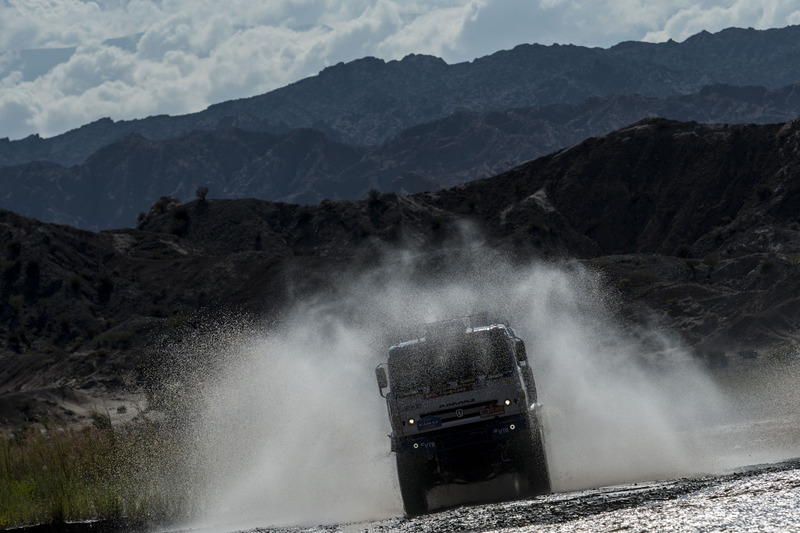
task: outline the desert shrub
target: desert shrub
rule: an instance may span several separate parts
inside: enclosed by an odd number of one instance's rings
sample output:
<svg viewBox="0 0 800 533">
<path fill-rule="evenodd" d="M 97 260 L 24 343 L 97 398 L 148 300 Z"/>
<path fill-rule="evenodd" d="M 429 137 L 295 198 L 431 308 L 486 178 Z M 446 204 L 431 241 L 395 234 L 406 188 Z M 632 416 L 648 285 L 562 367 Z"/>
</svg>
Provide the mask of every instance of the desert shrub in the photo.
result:
<svg viewBox="0 0 800 533">
<path fill-rule="evenodd" d="M 681 309 L 678 300 L 675 298 L 670 298 L 667 302 L 667 307 L 666 305 L 667 313 L 671 316 L 675 316 L 680 314 Z"/>
<path fill-rule="evenodd" d="M 10 254 L 15 256 L 20 254 L 22 247 L 20 239 L 13 239 L 5 246 Z"/>
<path fill-rule="evenodd" d="M 385 234 L 387 240 L 391 241 L 395 241 L 399 239 L 401 232 L 401 225 L 398 223 L 393 223 L 388 226 Z"/>
<path fill-rule="evenodd" d="M 719 315 L 715 313 L 711 313 L 704 316 L 702 322 L 704 331 L 710 332 L 717 328 L 719 321 Z"/>
<path fill-rule="evenodd" d="M 738 352 L 737 354 L 741 359 L 754 360 L 758 358 L 758 352 L 755 350 L 750 349 L 752 350 L 743 350 Z"/>
<path fill-rule="evenodd" d="M 464 203 L 466 207 L 470 212 L 474 212 L 481 200 L 481 196 L 476 192 L 472 192 L 465 198 Z"/>
<path fill-rule="evenodd" d="M 772 196 L 773 192 L 772 188 L 766 184 L 760 184 L 755 187 L 754 192 L 755 196 L 761 201 L 764 201 L 768 199 Z"/>
<path fill-rule="evenodd" d="M 61 313 L 56 319 L 56 324 L 58 328 L 62 333 L 66 333 L 70 328 L 73 322 L 73 316 L 69 313 Z"/>
<path fill-rule="evenodd" d="M 299 225 L 304 224 L 310 222 L 313 216 L 311 211 L 312 210 L 305 206 L 303 206 L 297 209 L 297 221 Z"/>
<path fill-rule="evenodd" d="M 125 349 L 131 344 L 133 337 L 132 331 L 122 330 L 116 331 L 108 331 L 102 336 L 100 341 L 102 345 L 117 349 Z"/>
<path fill-rule="evenodd" d="M 728 366 L 728 359 L 727 355 L 725 351 L 720 349 L 710 349 L 703 354 L 709 367 L 714 368 L 723 368 Z"/>
<path fill-rule="evenodd" d="M 181 312 L 177 312 L 167 318 L 167 323 L 170 327 L 177 328 L 181 328 L 193 325 L 196 321 L 191 315 Z"/>
<path fill-rule="evenodd" d="M 515 195 L 518 196 L 525 192 L 527 186 L 525 178 L 520 177 L 512 182 L 512 189 Z"/>
<path fill-rule="evenodd" d="M 15 260 L 4 260 L 0 265 L 0 271 L 6 280 L 11 280 L 17 277 L 19 273 L 20 267 L 19 261 Z"/>
<path fill-rule="evenodd" d="M 111 351 L 111 350 L 105 347 L 97 348 L 94 352 L 95 357 L 102 358 L 108 357 L 110 355 Z"/>
<path fill-rule="evenodd" d="M 107 273 L 102 273 L 94 283 L 94 287 L 97 292 L 98 299 L 102 302 L 106 302 L 109 300 L 114 288 L 113 278 Z"/>
<path fill-rule="evenodd" d="M 375 207 L 381 204 L 381 192 L 377 189 L 372 188 L 368 192 L 368 202 L 371 207 Z"/>
<path fill-rule="evenodd" d="M 367 223 L 361 222 L 355 232 L 357 238 L 366 238 L 372 235 L 373 230 Z"/>
<path fill-rule="evenodd" d="M 529 214 L 526 226 L 526 231 L 530 234 L 549 234 L 551 230 L 550 226 L 541 214 L 533 212 Z"/>
<path fill-rule="evenodd" d="M 689 244 L 683 242 L 678 244 L 674 250 L 673 255 L 677 257 L 686 258 L 691 257 L 691 248 Z"/>
<path fill-rule="evenodd" d="M 178 202 L 175 198 L 167 196 L 163 196 L 151 205 L 150 211 L 151 213 L 160 214 L 164 214 Z"/>
<path fill-rule="evenodd" d="M 17 294 L 9 296 L 8 301 L 9 306 L 16 312 L 20 311 L 24 303 L 24 299 L 22 295 Z"/>
<path fill-rule="evenodd" d="M 186 205 L 177 205 L 172 211 L 172 217 L 177 220 L 189 220 L 189 213 L 188 209 Z"/>
<path fill-rule="evenodd" d="M 6 337 L 6 341 L 9 347 L 15 352 L 20 353 L 23 351 L 23 345 L 29 343 L 27 332 L 24 327 L 20 326 L 7 332 Z"/>
<path fill-rule="evenodd" d="M 82 278 L 77 274 L 71 274 L 66 281 L 69 288 L 76 292 L 80 290 L 82 286 L 83 282 Z"/>
<path fill-rule="evenodd" d="M 182 237 L 187 233 L 188 229 L 188 219 L 173 219 L 170 223 L 170 233 L 177 236 Z"/>
<path fill-rule="evenodd" d="M 83 337 L 79 335 L 73 339 L 69 342 L 67 346 L 67 350 L 71 351 L 75 351 L 79 349 L 84 343 L 85 341 L 84 337 Z"/>
<path fill-rule="evenodd" d="M 25 272 L 26 276 L 30 279 L 34 279 L 39 277 L 41 268 L 38 261 L 31 260 L 26 264 L 25 268 Z"/>
<path fill-rule="evenodd" d="M 166 315 L 166 311 L 163 305 L 158 304 L 154 304 L 147 307 L 147 314 L 152 317 L 161 318 Z"/>
</svg>

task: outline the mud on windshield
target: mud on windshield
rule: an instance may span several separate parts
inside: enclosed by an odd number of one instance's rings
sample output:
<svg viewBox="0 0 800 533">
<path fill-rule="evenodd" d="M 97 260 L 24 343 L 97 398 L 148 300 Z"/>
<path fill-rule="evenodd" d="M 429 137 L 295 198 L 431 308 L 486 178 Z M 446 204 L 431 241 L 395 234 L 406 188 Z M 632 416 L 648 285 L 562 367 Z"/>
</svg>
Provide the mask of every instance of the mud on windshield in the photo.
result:
<svg viewBox="0 0 800 533">
<path fill-rule="evenodd" d="M 426 388 L 434 389 L 445 386 L 449 383 L 463 381 L 483 376 L 511 373 L 515 365 L 510 341 L 501 328 L 492 329 L 476 331 L 453 337 L 431 339 L 392 348 L 389 356 L 388 367 L 392 388 L 396 392 L 408 392 Z"/>
</svg>

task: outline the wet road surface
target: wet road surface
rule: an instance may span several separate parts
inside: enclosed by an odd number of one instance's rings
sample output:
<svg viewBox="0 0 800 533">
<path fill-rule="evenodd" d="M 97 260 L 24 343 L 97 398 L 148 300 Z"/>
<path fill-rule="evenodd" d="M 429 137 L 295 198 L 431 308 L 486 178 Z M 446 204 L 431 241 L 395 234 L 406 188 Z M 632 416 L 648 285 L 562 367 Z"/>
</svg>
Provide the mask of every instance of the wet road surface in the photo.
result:
<svg viewBox="0 0 800 533">
<path fill-rule="evenodd" d="M 249 533 L 281 532 L 285 533 L 344 532 L 348 533 L 493 531 L 512 532 L 565 532 L 576 533 L 605 531 L 800 531 L 800 458 L 779 463 L 746 467 L 721 475 L 622 485 L 565 493 L 560 493 L 512 502 L 456 507 L 411 519 L 391 518 L 369 523 L 323 526 L 310 526 L 237 530 Z"/>
</svg>

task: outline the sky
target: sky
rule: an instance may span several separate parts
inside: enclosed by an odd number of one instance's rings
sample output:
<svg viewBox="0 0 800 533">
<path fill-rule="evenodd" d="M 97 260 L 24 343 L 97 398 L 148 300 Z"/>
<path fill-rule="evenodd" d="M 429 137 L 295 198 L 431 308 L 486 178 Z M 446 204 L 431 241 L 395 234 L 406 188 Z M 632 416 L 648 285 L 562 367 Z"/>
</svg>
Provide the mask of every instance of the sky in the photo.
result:
<svg viewBox="0 0 800 533">
<path fill-rule="evenodd" d="M 176 115 L 199 111 L 214 103 L 261 94 L 315 74 L 327 66 L 371 55 L 389 61 L 414 53 L 432 54 L 452 63 L 467 61 L 524 43 L 565 44 L 606 47 L 628 40 L 659 42 L 673 39 L 679 42 L 703 30 L 714 32 L 730 27 L 776 28 L 800 23 L 800 0 L 260 0 L 0 0 L 0 138 L 18 139 L 34 133 L 47 138 L 107 116 L 117 121 L 159 114 Z"/>
</svg>

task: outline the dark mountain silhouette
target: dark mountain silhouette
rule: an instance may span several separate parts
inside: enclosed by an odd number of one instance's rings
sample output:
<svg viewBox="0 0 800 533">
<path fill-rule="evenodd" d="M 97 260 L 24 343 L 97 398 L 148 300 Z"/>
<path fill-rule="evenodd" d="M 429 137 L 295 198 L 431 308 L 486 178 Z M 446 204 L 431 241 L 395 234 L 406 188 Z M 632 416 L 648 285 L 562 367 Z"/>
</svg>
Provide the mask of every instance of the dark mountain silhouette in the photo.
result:
<svg viewBox="0 0 800 533">
<path fill-rule="evenodd" d="M 606 49 L 564 45 L 543 46 L 525 44 L 465 63 L 450 65 L 436 57 L 411 55 L 400 61 L 385 61 L 370 57 L 330 67 L 316 75 L 262 95 L 213 105 L 201 112 L 176 117 L 160 116 L 117 122 L 105 119 L 49 139 L 32 136 L 22 140 L 0 142 L 0 164 L 16 165 L 41 159 L 72 166 L 103 147 L 135 132 L 153 141 L 174 138 L 196 130 L 211 131 L 226 127 L 282 134 L 297 128 L 318 129 L 335 141 L 359 145 L 376 145 L 411 127 L 446 117 L 458 111 L 495 111 L 568 102 L 579 103 L 589 98 L 625 94 L 659 97 L 695 93 L 705 86 L 717 83 L 739 86 L 783 87 L 800 81 L 800 25 L 778 29 L 762 30 L 730 28 L 713 34 L 704 31 L 681 42 L 658 43 L 626 42 Z"/>
<path fill-rule="evenodd" d="M 589 268 L 599 270 L 620 296 L 620 316 L 634 324 L 647 320 L 679 335 L 696 354 L 712 365 L 768 363 L 794 341 L 800 316 L 800 184 L 800 121 L 769 125 L 716 125 L 648 119 L 609 134 L 584 141 L 496 176 L 435 192 L 406 195 L 371 193 L 367 199 L 303 206 L 254 200 L 194 200 L 185 204 L 165 197 L 154 204 L 137 229 L 91 232 L 40 222 L 9 212 L 0 212 L 0 245 L 3 304 L 0 308 L 0 416 L 17 421 L 46 412 L 79 422 L 75 405 L 150 387 L 154 339 L 178 336 L 196 323 L 194 316 L 229 311 L 279 321 L 282 308 L 301 297 L 336 289 L 343 274 L 368 271 L 378 258 L 412 250 L 413 265 L 425 279 L 451 275 L 464 265 L 474 242 L 464 234 L 463 223 L 470 223 L 486 247 L 517 263 L 576 256 Z M 234 144 L 239 144 L 238 132 L 229 129 Z M 69 412 L 61 409 L 69 398 Z"/>
<path fill-rule="evenodd" d="M 363 199 L 369 190 L 408 193 L 432 191 L 496 174 L 589 137 L 603 134 L 646 117 L 656 116 L 705 122 L 778 122 L 800 116 L 800 84 L 774 89 L 717 85 L 704 88 L 700 93 L 666 98 L 622 95 L 590 99 L 578 104 L 565 104 L 487 112 L 462 111 L 435 122 L 415 126 L 374 147 L 355 146 L 333 141 L 316 130 L 295 130 L 281 135 L 227 128 L 209 132 L 198 131 L 172 140 L 152 141 L 135 134 L 98 151 L 81 164 L 67 167 L 41 162 L 11 167 L 0 167 L 0 180 L 5 192 L 0 205 L 30 217 L 95 230 L 133 226 L 139 214 L 163 194 L 190 200 L 199 186 L 209 187 L 211 198 L 253 198 L 315 205 L 324 199 Z"/>
</svg>

